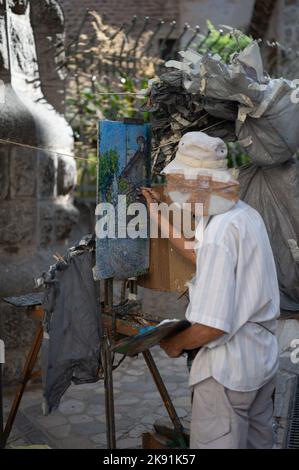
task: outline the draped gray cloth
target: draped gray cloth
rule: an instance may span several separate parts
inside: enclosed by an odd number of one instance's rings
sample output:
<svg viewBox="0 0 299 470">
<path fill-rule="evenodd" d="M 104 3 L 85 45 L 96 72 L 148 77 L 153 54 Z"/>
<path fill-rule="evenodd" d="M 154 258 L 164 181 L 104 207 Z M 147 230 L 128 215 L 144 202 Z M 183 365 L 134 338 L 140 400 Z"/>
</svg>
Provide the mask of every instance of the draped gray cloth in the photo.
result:
<svg viewBox="0 0 299 470">
<path fill-rule="evenodd" d="M 43 304 L 45 310 L 44 329 L 45 333 L 42 348 L 42 362 L 44 393 L 44 410 L 45 414 L 58 407 L 61 398 L 71 383 L 80 384 L 98 381 L 98 369 L 100 365 L 100 340 L 101 336 L 100 319 L 100 308 L 97 293 L 96 284 L 93 278 L 92 270 L 95 263 L 94 248 L 94 242 L 89 241 L 89 243 L 69 249 L 63 259 L 51 267 L 49 271 L 43 275 L 42 281 L 46 287 L 46 291 Z"/>
</svg>

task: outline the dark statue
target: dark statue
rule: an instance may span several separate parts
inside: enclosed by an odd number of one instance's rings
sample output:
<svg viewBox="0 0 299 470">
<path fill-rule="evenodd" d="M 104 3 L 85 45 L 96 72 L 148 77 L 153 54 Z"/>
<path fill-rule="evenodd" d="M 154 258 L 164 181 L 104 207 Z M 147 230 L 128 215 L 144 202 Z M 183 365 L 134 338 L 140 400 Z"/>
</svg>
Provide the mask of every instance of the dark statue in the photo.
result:
<svg viewBox="0 0 299 470">
<path fill-rule="evenodd" d="M 64 59 L 63 39 L 64 29 L 64 17 L 59 3 L 54 0 L 0 0 L 0 140 L 0 196 L 0 297 L 23 294 L 34 291 L 34 278 L 38 276 L 53 263 L 53 253 L 64 253 L 69 235 L 77 219 L 77 211 L 73 204 L 72 191 L 76 181 L 76 168 L 75 161 L 72 157 L 73 147 L 73 132 L 63 117 L 64 85 L 60 64 Z M 16 357 L 14 338 L 18 336 L 19 328 L 26 345 L 26 338 L 32 331 L 28 325 L 28 319 L 22 320 L 23 315 L 13 311 L 1 301 L 0 308 L 2 329 L 1 334 L 6 343 L 8 360 L 6 370 L 8 376 L 17 375 L 20 365 Z M 14 365 L 9 363 L 9 353 L 14 354 Z M 20 322 L 14 321 L 16 314 Z M 24 144 L 29 147 L 23 147 L 17 144 Z M 37 146 L 40 150 L 29 148 Z"/>
</svg>

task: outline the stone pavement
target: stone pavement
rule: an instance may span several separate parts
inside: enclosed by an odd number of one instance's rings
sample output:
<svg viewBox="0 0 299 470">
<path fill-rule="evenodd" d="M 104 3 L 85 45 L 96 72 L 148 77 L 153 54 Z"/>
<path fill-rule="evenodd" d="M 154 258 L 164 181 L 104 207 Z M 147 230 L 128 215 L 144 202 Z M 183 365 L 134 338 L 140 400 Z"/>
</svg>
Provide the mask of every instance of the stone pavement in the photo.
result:
<svg viewBox="0 0 299 470">
<path fill-rule="evenodd" d="M 48 416 L 43 416 L 41 408 L 42 396 L 41 384 L 31 385 L 25 392 L 12 434 L 8 442 L 8 447 L 35 444 L 46 444 L 53 448 L 106 448 L 104 393 L 103 380 L 93 384 L 73 385 L 68 389 L 61 402 L 59 409 Z M 127 358 L 113 374 L 114 378 L 117 448 L 141 448 L 141 434 L 152 429 L 153 424 L 157 419 L 168 416 L 142 355 L 135 358 Z M 275 399 L 275 412 L 276 448 L 285 447 L 291 412 L 290 408 L 293 402 L 299 371 L 298 365 L 290 361 L 291 340 L 299 337 L 299 320 L 279 320 L 277 333 L 280 349 L 280 362 Z M 188 373 L 185 357 L 171 359 L 158 347 L 154 347 L 152 352 L 179 416 L 185 421 L 190 421 L 191 410 L 190 393 L 188 386 Z M 5 403 L 6 413 L 13 398 L 14 389 L 6 390 Z"/>
<path fill-rule="evenodd" d="M 41 408 L 42 390 L 40 385 L 31 385 L 25 392 L 15 424 L 7 446 L 11 447 L 34 444 L 46 444 L 53 448 L 68 449 L 85 448 L 106 448 L 104 393 L 103 380 L 93 384 L 73 385 L 68 389 L 61 402 L 59 409 L 48 416 L 43 416 Z M 114 380 L 117 448 L 141 448 L 141 434 L 152 429 L 153 424 L 157 419 L 168 416 L 166 410 L 142 356 L 134 358 L 127 358 L 113 374 Z M 191 405 L 188 384 L 188 373 L 185 357 L 174 359 L 169 359 L 159 347 L 154 347 L 152 352 L 179 416 L 185 420 L 190 420 Z M 13 397 L 12 393 L 6 393 L 5 400 L 5 411 L 7 411 Z"/>
</svg>

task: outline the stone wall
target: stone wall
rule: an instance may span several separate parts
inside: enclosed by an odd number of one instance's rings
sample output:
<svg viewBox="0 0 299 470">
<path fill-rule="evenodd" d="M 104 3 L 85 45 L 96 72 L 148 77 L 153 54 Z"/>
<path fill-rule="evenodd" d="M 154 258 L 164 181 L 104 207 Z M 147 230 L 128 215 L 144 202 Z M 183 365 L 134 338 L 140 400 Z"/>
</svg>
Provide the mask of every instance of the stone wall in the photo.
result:
<svg viewBox="0 0 299 470">
<path fill-rule="evenodd" d="M 281 4 L 282 13 L 280 18 L 282 23 L 281 32 L 281 41 L 286 44 L 290 47 L 295 47 L 299 50 L 299 0 L 284 0 Z"/>
<path fill-rule="evenodd" d="M 153 20 L 157 21 L 161 18 L 168 22 L 174 20 L 179 21 L 180 10 L 179 9 L 179 1 L 173 0 L 119 0 L 86 0 L 83 2 L 80 0 L 59 0 L 62 6 L 65 14 L 65 19 L 67 39 L 67 43 L 76 37 L 78 31 L 86 10 L 95 11 L 104 16 L 105 22 L 114 26 L 119 26 L 124 23 L 129 24 L 135 14 L 141 19 L 148 16 Z M 82 32 L 90 32 L 92 27 L 89 20 Z M 135 31 L 131 34 L 137 34 L 137 27 Z"/>
<path fill-rule="evenodd" d="M 216 25 L 227 25 L 246 30 L 251 21 L 255 0 L 168 0 L 164 1 L 158 0 L 153 0 L 149 2 L 145 0 L 87 0 L 83 2 L 79 0 L 59 0 L 65 12 L 67 43 L 71 42 L 76 36 L 86 10 L 93 10 L 104 16 L 108 24 L 117 25 L 124 23 L 129 23 L 134 15 L 138 15 L 141 21 L 146 16 L 150 16 L 155 21 L 162 17 L 167 23 L 176 19 L 177 27 L 172 36 L 178 36 L 186 22 L 192 26 L 199 25 L 203 31 L 206 26 L 206 20 L 210 19 Z M 299 0 L 277 0 L 277 4 L 269 22 L 268 38 L 276 39 L 282 43 L 292 47 L 298 45 L 299 39 L 299 27 L 298 23 L 299 11 Z M 90 19 L 84 28 L 84 32 L 90 33 L 92 29 Z M 183 39 L 188 42 L 188 34 Z M 154 21 L 149 25 L 153 29 Z M 135 33 L 139 32 L 137 27 Z"/>
<path fill-rule="evenodd" d="M 12 144 L 0 144 L 0 298 L 32 292 L 34 288 L 34 278 L 38 276 L 52 264 L 54 253 L 63 253 L 68 243 L 68 237 L 79 215 L 73 204 L 72 191 L 76 182 L 76 164 L 72 157 L 73 145 L 73 133 L 61 113 L 63 106 L 63 83 L 58 71 L 61 49 L 57 50 L 57 44 L 63 40 L 63 14 L 56 0 L 8 0 L 9 8 L 5 16 L 3 0 L 0 0 L 0 74 L 3 102 L 0 109 L 0 139 L 11 140 Z M 10 379 L 18 377 L 20 369 L 34 332 L 34 326 L 24 310 L 16 309 L 1 300 L 0 305 L 0 336 L 6 343 L 6 357 L 5 376 Z"/>
<path fill-rule="evenodd" d="M 180 23 L 182 28 L 186 22 L 193 26 L 199 25 L 202 32 L 207 30 L 206 22 L 209 20 L 216 26 L 227 25 L 244 31 L 248 28 L 251 18 L 254 4 L 254 0 L 202 0 L 198 1 L 194 0 L 183 0 L 179 2 L 180 6 Z M 188 35 L 184 38 L 188 41 Z"/>
<path fill-rule="evenodd" d="M 272 15 L 270 25 L 267 34 L 268 39 L 272 40 L 274 39 L 280 42 L 288 50 L 287 55 L 278 50 L 277 52 L 273 50 L 271 59 L 275 65 L 274 72 L 276 76 L 283 76 L 290 79 L 298 78 L 299 74 L 299 63 L 298 59 L 299 47 L 299 0 L 277 0 L 276 6 Z"/>
</svg>

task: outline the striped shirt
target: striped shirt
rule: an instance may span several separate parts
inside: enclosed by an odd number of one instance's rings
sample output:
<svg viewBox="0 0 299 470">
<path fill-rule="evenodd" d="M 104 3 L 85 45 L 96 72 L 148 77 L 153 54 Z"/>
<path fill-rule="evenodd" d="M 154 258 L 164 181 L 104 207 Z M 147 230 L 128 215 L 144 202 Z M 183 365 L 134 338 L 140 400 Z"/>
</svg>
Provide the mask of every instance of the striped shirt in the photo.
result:
<svg viewBox="0 0 299 470">
<path fill-rule="evenodd" d="M 186 314 L 187 319 L 192 323 L 198 323 L 222 330 L 225 334 L 200 349 L 193 362 L 190 373 L 190 387 L 210 376 L 231 390 L 242 391 L 252 391 L 260 388 L 274 375 L 278 367 L 278 344 L 275 336 L 276 320 L 279 315 L 279 290 L 274 259 L 264 223 L 260 215 L 252 208 L 240 200 L 234 208 L 225 213 L 212 217 L 205 229 L 203 239 L 196 244 L 197 264 L 196 274 L 189 286 L 190 301 Z"/>
</svg>

